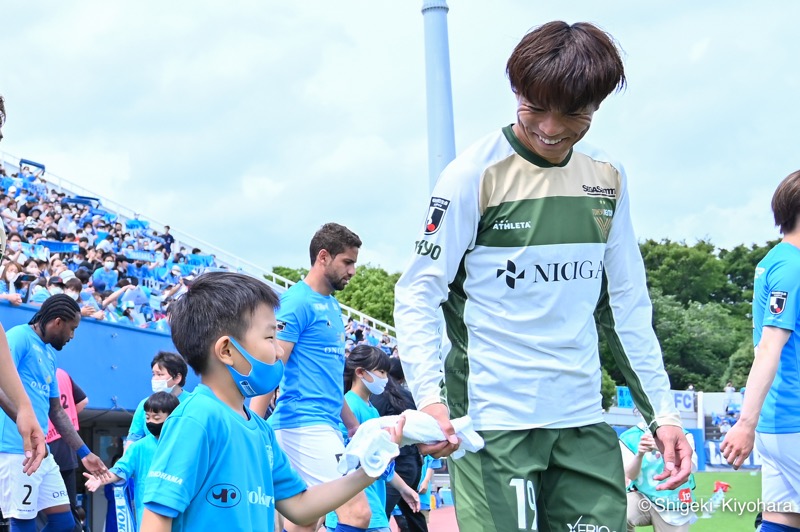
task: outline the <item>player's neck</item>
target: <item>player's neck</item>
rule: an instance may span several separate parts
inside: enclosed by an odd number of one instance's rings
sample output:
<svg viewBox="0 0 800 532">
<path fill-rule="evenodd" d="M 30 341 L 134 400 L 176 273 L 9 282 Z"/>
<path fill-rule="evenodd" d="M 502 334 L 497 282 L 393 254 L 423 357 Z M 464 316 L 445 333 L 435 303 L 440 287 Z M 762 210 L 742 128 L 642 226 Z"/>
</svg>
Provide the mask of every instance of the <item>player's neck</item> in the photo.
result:
<svg viewBox="0 0 800 532">
<path fill-rule="evenodd" d="M 351 390 L 357 395 L 366 403 L 368 403 L 370 398 L 371 394 L 367 388 L 361 383 L 359 378 L 356 375 L 355 379 L 359 379 L 358 382 L 354 382 L 351 388 Z"/>
<path fill-rule="evenodd" d="M 785 234 L 782 241 L 790 244 L 800 249 L 800 227 L 794 231 Z"/>
<path fill-rule="evenodd" d="M 314 291 L 324 296 L 329 296 L 333 293 L 333 289 L 326 277 L 323 270 L 313 266 L 303 281 Z"/>
</svg>

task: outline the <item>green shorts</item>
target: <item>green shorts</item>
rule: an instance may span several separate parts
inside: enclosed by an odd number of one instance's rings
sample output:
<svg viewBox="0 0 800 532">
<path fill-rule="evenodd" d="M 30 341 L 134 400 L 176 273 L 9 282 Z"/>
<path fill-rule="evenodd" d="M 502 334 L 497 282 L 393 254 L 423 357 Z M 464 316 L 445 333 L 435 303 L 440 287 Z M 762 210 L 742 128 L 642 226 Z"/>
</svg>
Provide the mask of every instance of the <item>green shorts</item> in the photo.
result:
<svg viewBox="0 0 800 532">
<path fill-rule="evenodd" d="M 570 532 L 625 532 L 627 505 L 622 461 L 617 434 L 608 424 L 601 423 L 583 427 L 559 429 L 534 429 L 515 431 L 481 431 L 487 445 L 479 453 L 468 453 L 460 459 L 448 461 L 458 523 L 460 532 L 505 532 L 523 530 Z"/>
</svg>

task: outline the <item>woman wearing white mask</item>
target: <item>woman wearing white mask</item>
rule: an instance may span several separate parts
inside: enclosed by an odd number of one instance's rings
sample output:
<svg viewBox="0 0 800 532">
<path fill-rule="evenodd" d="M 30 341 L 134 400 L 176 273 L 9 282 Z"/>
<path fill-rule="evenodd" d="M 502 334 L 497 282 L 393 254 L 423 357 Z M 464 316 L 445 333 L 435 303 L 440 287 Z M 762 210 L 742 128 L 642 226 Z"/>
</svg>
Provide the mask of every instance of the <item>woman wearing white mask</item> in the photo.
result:
<svg viewBox="0 0 800 532">
<path fill-rule="evenodd" d="M 161 350 L 151 361 L 152 376 L 151 385 L 152 393 L 163 391 L 174 395 L 181 402 L 191 394 L 183 389 L 186 382 L 187 365 L 185 359 L 178 354 Z M 137 407 L 133 417 L 127 438 L 125 442 L 125 447 L 149 434 L 146 425 L 144 406 L 147 397 L 144 398 Z"/>
</svg>

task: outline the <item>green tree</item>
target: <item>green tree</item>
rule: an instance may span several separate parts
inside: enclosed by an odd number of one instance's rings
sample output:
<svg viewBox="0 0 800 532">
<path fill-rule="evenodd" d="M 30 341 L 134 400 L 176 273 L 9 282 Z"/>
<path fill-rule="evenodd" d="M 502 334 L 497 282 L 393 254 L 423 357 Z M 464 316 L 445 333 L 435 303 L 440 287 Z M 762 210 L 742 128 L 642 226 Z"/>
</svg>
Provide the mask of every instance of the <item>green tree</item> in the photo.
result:
<svg viewBox="0 0 800 532">
<path fill-rule="evenodd" d="M 367 264 L 358 266 L 355 275 L 350 281 L 344 290 L 336 293 L 336 297 L 341 303 L 357 310 L 373 318 L 393 326 L 394 292 L 395 285 L 401 273 L 390 274 L 381 268 Z"/>
<path fill-rule="evenodd" d="M 752 338 L 748 337 L 742 341 L 737 350 L 731 355 L 725 372 L 718 381 L 719 389 L 722 389 L 727 382 L 730 380 L 737 389 L 745 386 L 754 358 L 754 350 Z"/>
<path fill-rule="evenodd" d="M 706 303 L 713 301 L 721 302 L 725 296 L 728 282 L 722 263 L 715 254 L 715 247 L 708 241 L 702 240 L 690 247 L 684 242 L 673 242 L 666 239 L 659 242 L 650 239 L 640 245 L 642 255 L 647 273 L 648 287 L 674 297 L 676 301 L 685 306 L 692 302 Z"/>
<path fill-rule="evenodd" d="M 753 293 L 754 272 L 757 265 L 780 240 L 768 241 L 764 246 L 754 244 L 750 247 L 739 245 L 730 250 L 724 249 L 719 250 L 719 257 L 728 280 L 728 285 L 725 301 L 732 305 L 734 313 L 745 319 L 751 319 L 751 308 Z"/>
<path fill-rule="evenodd" d="M 277 266 L 272 269 L 272 273 L 283 277 L 295 283 L 299 281 L 304 278 L 308 274 L 309 270 L 305 268 L 297 268 L 297 269 L 281 266 Z"/>
<path fill-rule="evenodd" d="M 602 408 L 607 411 L 612 406 L 616 396 L 616 383 L 605 368 L 601 368 L 602 372 L 601 381 Z"/>
</svg>

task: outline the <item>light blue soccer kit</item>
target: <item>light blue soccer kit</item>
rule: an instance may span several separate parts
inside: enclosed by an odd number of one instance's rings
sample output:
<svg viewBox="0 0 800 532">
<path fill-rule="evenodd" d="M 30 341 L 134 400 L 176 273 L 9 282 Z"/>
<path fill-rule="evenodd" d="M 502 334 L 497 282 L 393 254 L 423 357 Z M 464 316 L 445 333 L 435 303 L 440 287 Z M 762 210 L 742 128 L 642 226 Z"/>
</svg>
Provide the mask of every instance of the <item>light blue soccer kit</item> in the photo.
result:
<svg viewBox="0 0 800 532">
<path fill-rule="evenodd" d="M 275 430 L 313 425 L 325 424 L 335 428 L 339 426 L 343 401 L 343 376 L 345 356 L 345 336 L 340 305 L 333 296 L 322 296 L 301 280 L 282 294 L 276 318 L 284 324 L 284 329 L 278 333 L 278 339 L 294 343 L 294 347 L 288 360 L 280 387 L 280 392 L 275 411 L 270 418 L 270 423 Z"/>
<path fill-rule="evenodd" d="M 756 430 L 756 447 L 762 459 L 762 500 L 766 503 L 790 504 L 792 508 L 788 510 L 783 506 L 774 511 L 800 512 L 800 249 L 788 243 L 782 242 L 775 246 L 757 266 L 754 284 L 753 319 L 754 326 L 753 335 L 754 344 L 758 346 L 765 326 L 780 328 L 792 332 L 781 353 L 776 375 L 763 404 Z"/>
<path fill-rule="evenodd" d="M 250 419 L 245 419 L 219 400 L 207 386 L 201 384 L 166 419 L 145 485 L 144 504 L 150 511 L 173 518 L 172 531 L 208 530 L 209 526 L 220 526 L 227 530 L 274 530 L 275 501 L 292 497 L 306 490 L 306 484 L 290 466 L 286 456 L 276 442 L 273 430 L 264 420 L 247 410 Z"/>
<path fill-rule="evenodd" d="M 58 466 L 50 453 L 45 459 L 35 474 L 28 478 L 22 471 L 22 462 L 24 458 L 23 442 L 15 423 L 4 413 L 0 413 L 0 508 L 4 516 L 27 520 L 34 519 L 38 510 L 70 503 Z M 55 349 L 43 342 L 30 325 L 24 324 L 13 327 L 6 333 L 11 355 L 26 393 L 29 397 L 38 422 L 44 433 L 47 433 L 50 407 L 50 399 L 60 397 L 56 373 L 57 366 Z"/>
</svg>

